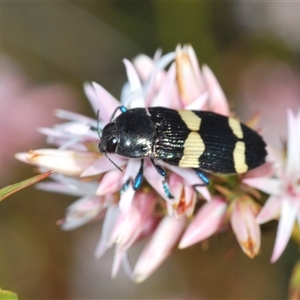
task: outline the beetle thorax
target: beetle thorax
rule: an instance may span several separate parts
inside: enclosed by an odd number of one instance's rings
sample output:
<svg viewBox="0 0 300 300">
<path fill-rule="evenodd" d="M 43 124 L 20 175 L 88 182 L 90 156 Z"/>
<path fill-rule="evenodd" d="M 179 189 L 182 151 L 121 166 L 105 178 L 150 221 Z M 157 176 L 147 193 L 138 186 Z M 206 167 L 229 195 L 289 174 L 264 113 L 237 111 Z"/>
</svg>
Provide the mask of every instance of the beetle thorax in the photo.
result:
<svg viewBox="0 0 300 300">
<path fill-rule="evenodd" d="M 135 108 L 137 109 L 132 109 L 118 116 L 115 121 L 118 134 L 118 144 L 116 149 L 116 153 L 123 156 L 131 158 L 140 158 L 152 156 L 152 151 L 154 136 L 154 131 L 155 129 L 152 121 L 150 117 L 143 108 Z"/>
</svg>

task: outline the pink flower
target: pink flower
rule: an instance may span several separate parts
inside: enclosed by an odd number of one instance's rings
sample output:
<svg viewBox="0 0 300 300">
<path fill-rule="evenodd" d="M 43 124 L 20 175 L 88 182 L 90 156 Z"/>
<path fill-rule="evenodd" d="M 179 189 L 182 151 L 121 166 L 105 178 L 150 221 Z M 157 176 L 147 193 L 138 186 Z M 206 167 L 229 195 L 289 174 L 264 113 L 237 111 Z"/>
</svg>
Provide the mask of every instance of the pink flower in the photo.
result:
<svg viewBox="0 0 300 300">
<path fill-rule="evenodd" d="M 249 197 L 245 195 L 237 197 L 228 204 L 228 199 L 226 202 L 225 197 L 218 197 L 220 196 L 213 197 L 212 201 L 206 203 L 202 206 L 185 232 L 179 244 L 179 248 L 185 248 L 204 240 L 228 226 L 227 224 L 229 220 L 232 228 L 241 247 L 245 254 L 251 258 L 257 255 L 260 249 L 260 230 L 259 225 L 256 221 L 255 218 L 259 210 L 259 206 Z"/>
<path fill-rule="evenodd" d="M 273 156 L 275 159 L 275 178 L 260 177 L 244 179 L 245 183 L 265 192 L 270 195 L 267 201 L 257 217 L 257 222 L 260 224 L 267 222 L 273 219 L 279 219 L 279 223 L 273 253 L 271 259 L 273 263 L 280 257 L 286 246 L 292 233 L 293 228 L 296 222 L 300 224 L 300 154 L 300 111 L 295 115 L 288 109 L 288 127 L 287 148 L 286 157 L 279 156 L 273 150 Z"/>
<path fill-rule="evenodd" d="M 108 157 L 98 153 L 99 133 L 91 128 L 103 128 L 110 120 L 113 113 L 121 104 L 99 84 L 93 83 L 84 85 L 86 94 L 96 114 L 99 112 L 99 121 L 73 113 L 60 110 L 56 112 L 57 116 L 68 121 L 51 128 L 41 128 L 41 132 L 48 136 L 48 141 L 58 149 L 41 149 L 15 155 L 18 159 L 37 166 L 41 169 L 56 169 L 57 173 L 53 176 L 54 182 L 41 183 L 38 187 L 51 191 L 70 194 L 80 198 L 69 207 L 65 218 L 59 222 L 65 230 L 72 229 L 94 220 L 103 219 L 102 234 L 94 255 L 99 259 L 110 247 L 115 246 L 115 257 L 111 275 L 116 276 L 121 264 L 132 279 L 137 282 L 145 280 L 166 259 L 181 236 L 187 224 L 187 218 L 193 215 L 199 193 L 203 199 L 212 200 L 207 186 L 198 186 L 203 183 L 194 170 L 172 166 L 162 162 L 159 164 L 167 171 L 167 181 L 162 177 L 148 160 L 144 161 L 143 184 L 136 193 L 132 184 L 141 166 L 140 160 L 130 159 L 109 153 Z M 123 87 L 120 100 L 122 105 L 129 109 L 137 107 L 163 106 L 175 109 L 211 110 L 225 115 L 229 114 L 227 102 L 223 92 L 211 70 L 205 66 L 201 70 L 192 46 L 178 46 L 174 52 L 162 56 L 158 50 L 153 60 L 142 54 L 132 62 L 124 59 L 128 81 Z M 196 217 L 194 223 L 199 218 L 205 220 L 202 236 L 213 234 L 217 230 L 225 210 L 224 204 L 219 203 L 218 213 L 213 212 L 213 208 L 218 199 L 207 205 L 210 216 L 216 216 L 213 220 L 203 217 Z M 128 251 L 132 245 L 153 234 L 132 271 L 127 258 Z M 165 189 L 169 189 L 174 198 L 170 200 Z M 213 229 L 205 233 L 210 224 Z M 186 238 L 189 240 L 199 239 L 199 237 Z M 170 64 L 169 70 L 164 69 Z"/>
</svg>

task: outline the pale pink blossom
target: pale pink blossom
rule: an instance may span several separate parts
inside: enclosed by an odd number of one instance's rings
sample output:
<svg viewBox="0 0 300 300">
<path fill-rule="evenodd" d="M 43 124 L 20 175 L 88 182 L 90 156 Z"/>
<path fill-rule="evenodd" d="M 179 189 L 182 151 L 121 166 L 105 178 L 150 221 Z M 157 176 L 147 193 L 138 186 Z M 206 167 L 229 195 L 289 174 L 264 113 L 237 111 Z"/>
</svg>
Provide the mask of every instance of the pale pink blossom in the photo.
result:
<svg viewBox="0 0 300 300">
<path fill-rule="evenodd" d="M 179 244 L 179 248 L 185 248 L 202 241 L 217 233 L 227 227 L 229 220 L 233 231 L 242 249 L 246 255 L 252 258 L 258 254 L 260 249 L 260 230 L 259 225 L 255 219 L 260 208 L 249 196 L 237 196 L 232 201 L 226 200 L 224 196 L 215 196 L 211 201 L 204 204 L 199 210 L 185 232 Z"/>
<path fill-rule="evenodd" d="M 300 111 L 295 115 L 288 109 L 288 123 L 287 148 L 286 157 L 282 156 L 277 156 L 276 164 L 275 177 L 260 177 L 244 179 L 245 183 L 263 191 L 264 192 L 270 195 L 267 201 L 257 217 L 257 222 L 260 224 L 267 222 L 273 219 L 279 219 L 279 223 L 273 253 L 271 259 L 273 263 L 280 257 L 286 246 L 290 238 L 293 229 L 296 221 L 300 225 L 300 150 Z"/>
<path fill-rule="evenodd" d="M 107 157 L 99 153 L 98 147 L 101 130 L 110 120 L 113 113 L 120 104 L 129 109 L 137 107 L 162 106 L 177 109 L 211 110 L 224 115 L 229 115 L 228 104 L 221 88 L 211 70 L 205 65 L 201 70 L 192 46 L 178 46 L 175 51 L 162 56 L 161 51 L 157 51 L 153 59 L 141 54 L 131 62 L 125 58 L 124 62 L 128 80 L 122 89 L 120 102 L 97 83 L 84 84 L 85 92 L 94 110 L 95 114 L 99 113 L 99 120 L 90 118 L 62 110 L 56 112 L 56 116 L 67 121 L 51 128 L 41 128 L 40 131 L 48 137 L 48 142 L 58 149 L 43 149 L 17 154 L 18 159 L 44 169 L 53 169 L 57 171 L 52 177 L 54 182 L 40 183 L 39 187 L 49 191 L 64 193 L 79 197 L 67 210 L 65 219 L 59 221 L 63 229 L 68 230 L 98 219 L 103 219 L 102 233 L 94 255 L 99 259 L 110 247 L 115 246 L 115 256 L 111 274 L 115 277 L 121 265 L 135 282 L 141 282 L 151 275 L 170 254 L 180 238 L 194 212 L 199 196 L 208 201 L 212 200 L 210 193 L 194 170 L 172 166 L 162 162 L 156 162 L 167 171 L 167 180 L 160 175 L 150 161 L 145 158 L 143 184 L 137 192 L 133 189 L 133 182 L 140 168 L 141 161 L 110 154 Z M 209 236 L 217 231 L 222 223 L 228 206 L 215 198 L 212 202 L 203 206 L 192 224 L 202 223 L 199 229 L 191 229 L 182 245 L 186 246 Z M 153 233 L 149 243 L 142 252 L 132 272 L 127 256 L 128 251 L 132 245 Z M 169 189 L 174 198 L 171 200 L 165 189 Z"/>
</svg>

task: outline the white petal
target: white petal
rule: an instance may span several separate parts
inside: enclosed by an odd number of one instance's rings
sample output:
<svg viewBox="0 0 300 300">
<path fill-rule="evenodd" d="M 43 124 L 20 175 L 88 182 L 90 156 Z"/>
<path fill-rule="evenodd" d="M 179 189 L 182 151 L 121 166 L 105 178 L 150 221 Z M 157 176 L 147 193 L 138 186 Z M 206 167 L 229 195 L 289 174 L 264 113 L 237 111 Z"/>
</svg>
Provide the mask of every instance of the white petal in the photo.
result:
<svg viewBox="0 0 300 300">
<path fill-rule="evenodd" d="M 151 103 L 151 106 L 162 106 L 171 108 L 174 104 L 173 101 L 174 96 L 173 95 L 175 91 L 175 84 L 176 68 L 174 63 L 173 63 L 167 73 L 160 87 L 158 92 L 155 97 Z"/>
<path fill-rule="evenodd" d="M 142 252 L 137 261 L 133 273 L 133 280 L 137 283 L 142 282 L 152 274 L 163 262 L 168 257 L 180 236 L 181 236 L 182 232 L 185 227 L 187 221 L 186 218 L 181 218 L 180 220 L 170 217 L 165 217 L 160 223 L 154 234 L 149 242 L 145 247 Z"/>
<path fill-rule="evenodd" d="M 202 71 L 205 82 L 209 91 L 209 109 L 217 113 L 228 116 L 229 114 L 229 109 L 227 100 L 225 95 L 217 79 L 212 71 L 208 66 L 204 65 L 202 68 Z"/>
<path fill-rule="evenodd" d="M 188 104 L 185 108 L 187 110 L 202 110 L 204 106 L 207 102 L 208 100 L 209 94 L 206 90 L 205 92 L 201 93 L 195 100 Z"/>
<path fill-rule="evenodd" d="M 81 177 L 91 176 L 103 173 L 111 170 L 116 168 L 108 158 L 104 156 L 103 156 L 98 159 L 91 165 L 82 172 Z M 109 154 L 109 158 L 119 167 L 121 167 L 125 165 L 127 161 L 127 160 L 116 154 Z"/>
<path fill-rule="evenodd" d="M 279 222 L 277 232 L 274 249 L 273 248 L 273 253 L 271 258 L 271 262 L 275 262 L 281 255 L 285 248 L 288 242 L 292 232 L 295 222 L 297 210 L 296 208 L 289 199 L 284 199 L 283 201 L 280 219 Z"/>
<path fill-rule="evenodd" d="M 91 84 L 85 84 L 84 87 L 85 92 L 96 114 L 99 110 L 99 118 L 105 122 L 109 122 L 112 114 L 114 111 L 120 104 L 113 96 L 100 85 L 95 82 L 92 82 L 92 86 Z"/>
<path fill-rule="evenodd" d="M 224 219 L 224 217 L 227 208 L 227 204 L 223 201 L 217 198 L 209 202 L 205 203 L 197 213 L 195 217 L 185 232 L 179 244 L 179 248 L 186 248 L 207 238 L 213 234 L 219 229 L 220 225 Z"/>
<path fill-rule="evenodd" d="M 137 72 L 132 64 L 129 60 L 125 59 L 123 61 L 125 65 L 129 84 L 130 84 L 130 93 L 129 97 L 125 100 L 124 106 L 132 108 L 137 107 L 144 107 L 145 105 L 143 90 L 142 84 Z"/>
<path fill-rule="evenodd" d="M 298 127 L 299 125 L 296 118 L 290 109 L 287 111 L 288 115 L 288 127 L 287 148 L 287 155 L 286 168 L 286 172 L 289 178 L 287 179 L 291 180 L 293 179 L 296 174 L 297 176 L 300 170 L 300 143 L 299 132 L 300 128 Z"/>
<path fill-rule="evenodd" d="M 258 177 L 254 178 L 248 178 L 243 180 L 244 183 L 248 185 L 256 188 L 268 194 L 273 195 L 278 195 L 281 193 L 282 189 L 282 183 L 279 179 L 273 178 Z"/>
<path fill-rule="evenodd" d="M 260 224 L 262 224 L 274 219 L 276 219 L 279 217 L 281 208 L 282 202 L 281 198 L 277 196 L 270 196 L 257 216 L 256 221 Z"/>
<path fill-rule="evenodd" d="M 134 191 L 131 184 L 130 184 L 126 191 L 122 192 L 120 198 L 119 207 L 122 212 L 127 212 L 129 209 L 135 194 L 135 189 Z"/>
<path fill-rule="evenodd" d="M 96 247 L 95 253 L 94 254 L 97 259 L 98 259 L 104 254 L 107 249 L 107 248 L 111 247 L 111 244 L 109 244 L 110 236 L 120 212 L 118 206 L 113 204 L 109 206 L 106 212 L 104 221 L 102 226 L 102 230 L 101 237 Z"/>
</svg>

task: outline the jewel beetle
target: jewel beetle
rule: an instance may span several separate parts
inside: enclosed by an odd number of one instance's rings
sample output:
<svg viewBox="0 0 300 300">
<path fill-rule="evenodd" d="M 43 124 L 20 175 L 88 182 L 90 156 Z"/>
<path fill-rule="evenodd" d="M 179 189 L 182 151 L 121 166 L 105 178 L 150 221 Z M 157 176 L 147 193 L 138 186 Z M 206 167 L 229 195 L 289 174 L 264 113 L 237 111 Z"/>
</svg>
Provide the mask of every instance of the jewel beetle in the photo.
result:
<svg viewBox="0 0 300 300">
<path fill-rule="evenodd" d="M 263 164 L 267 153 L 265 148 L 266 144 L 258 133 L 241 123 L 237 119 L 206 111 L 186 110 L 175 110 L 163 107 L 135 108 L 127 110 L 123 105 L 115 110 L 110 122 L 103 129 L 99 146 L 99 151 L 107 156 L 107 153 L 115 153 L 128 158 L 142 159 L 140 169 L 133 183 L 133 188 L 137 189 L 141 184 L 143 175 L 143 158 L 149 158 L 160 175 L 166 178 L 166 171 L 154 161 L 160 160 L 168 164 L 186 168 L 194 168 L 205 184 L 210 183 L 205 173 L 237 174 L 244 173 Z M 172 198 L 171 194 L 166 186 L 164 186 L 167 195 Z M 120 108 L 121 114 L 114 119 L 116 112 Z"/>
</svg>

